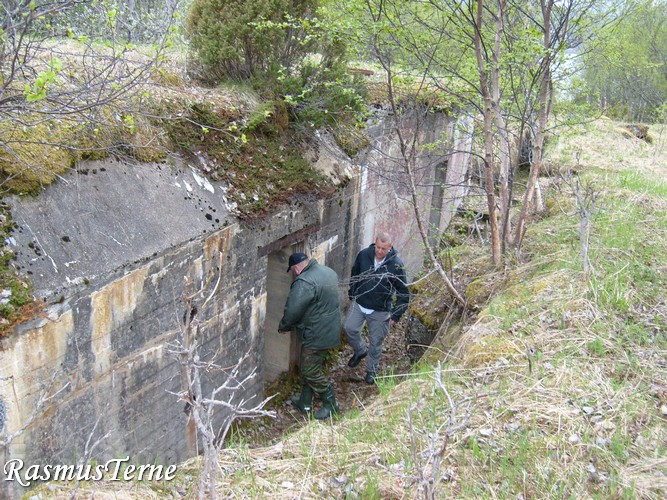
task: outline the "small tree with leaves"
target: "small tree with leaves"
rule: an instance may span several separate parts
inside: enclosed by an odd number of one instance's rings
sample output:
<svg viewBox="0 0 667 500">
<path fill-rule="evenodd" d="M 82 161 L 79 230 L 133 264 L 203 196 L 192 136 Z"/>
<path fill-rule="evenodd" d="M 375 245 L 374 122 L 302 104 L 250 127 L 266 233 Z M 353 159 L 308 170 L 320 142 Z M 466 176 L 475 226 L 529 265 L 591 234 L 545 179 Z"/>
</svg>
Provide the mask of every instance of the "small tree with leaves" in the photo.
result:
<svg viewBox="0 0 667 500">
<path fill-rule="evenodd" d="M 340 31 L 333 28 L 317 16 L 319 0 L 304 0 L 297 2 L 285 0 L 248 2 L 237 0 L 195 0 L 186 23 L 192 56 L 191 72 L 202 80 L 214 83 L 224 80 L 238 81 L 251 84 L 266 100 L 278 100 L 284 103 L 298 123 L 307 125 L 311 129 L 346 121 L 363 110 L 363 85 L 346 72 L 348 58 L 346 42 Z"/>
</svg>

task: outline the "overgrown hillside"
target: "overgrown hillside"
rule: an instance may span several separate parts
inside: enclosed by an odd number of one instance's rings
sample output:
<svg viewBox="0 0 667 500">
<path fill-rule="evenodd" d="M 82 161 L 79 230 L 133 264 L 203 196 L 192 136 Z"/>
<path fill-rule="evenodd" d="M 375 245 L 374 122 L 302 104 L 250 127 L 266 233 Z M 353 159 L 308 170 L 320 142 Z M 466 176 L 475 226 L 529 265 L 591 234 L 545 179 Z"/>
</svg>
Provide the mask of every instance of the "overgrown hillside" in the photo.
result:
<svg viewBox="0 0 667 500">
<path fill-rule="evenodd" d="M 651 143 L 630 135 L 618 124 L 603 119 L 585 127 L 560 132 L 549 142 L 550 175 L 541 180 L 547 211 L 531 223 L 522 254 L 500 271 L 490 271 L 488 252 L 474 236 L 450 250 L 454 274 L 467 283 L 471 308 L 464 323 L 444 330 L 412 373 L 378 378 L 380 395 L 371 405 L 330 422 L 311 422 L 270 448 L 250 448 L 242 442 L 222 452 L 219 462 L 225 477 L 216 487 L 221 498 L 664 498 L 667 493 L 667 163 L 665 127 L 650 127 Z M 180 465 L 177 480 L 159 485 L 117 482 L 79 485 L 77 498 L 131 498 L 196 497 L 198 459 Z M 583 269 L 581 219 L 590 212 L 589 271 Z M 40 488 L 42 498 L 68 497 L 73 486 L 60 483 Z M 415 307 L 425 298 L 433 305 L 446 300 L 435 283 L 415 299 Z"/>
</svg>

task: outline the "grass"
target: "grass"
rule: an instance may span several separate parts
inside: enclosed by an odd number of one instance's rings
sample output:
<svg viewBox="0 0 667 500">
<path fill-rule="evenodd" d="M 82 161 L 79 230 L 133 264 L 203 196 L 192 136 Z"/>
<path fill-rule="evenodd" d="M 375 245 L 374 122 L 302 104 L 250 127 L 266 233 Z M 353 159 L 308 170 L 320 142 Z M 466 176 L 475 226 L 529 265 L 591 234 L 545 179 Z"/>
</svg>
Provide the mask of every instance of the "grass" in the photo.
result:
<svg viewBox="0 0 667 500">
<path fill-rule="evenodd" d="M 488 249 L 471 246 L 454 251 L 454 274 L 477 268 L 493 291 L 464 326 L 450 352 L 434 350 L 408 374 L 387 373 L 377 379 L 381 395 L 363 411 L 347 414 L 333 423 L 312 421 L 271 448 L 249 449 L 241 444 L 222 451 L 219 462 L 225 473 L 217 491 L 223 497 L 260 498 L 634 498 L 657 499 L 667 495 L 667 417 L 660 408 L 667 403 L 667 294 L 666 181 L 664 148 L 657 139 L 650 148 L 620 135 L 615 124 L 605 121 L 568 138 L 571 144 L 562 157 L 557 143 L 549 153 L 551 163 L 566 163 L 579 144 L 587 144 L 584 174 L 600 192 L 592 222 L 590 276 L 583 275 L 576 216 L 568 209 L 567 191 L 554 185 L 544 193 L 560 207 L 530 226 L 523 250 L 531 259 L 514 263 L 501 273 L 489 275 L 487 269 L 467 264 Z M 178 486 L 191 492 L 199 462 L 193 459 L 180 467 Z M 424 286 L 424 293 L 431 293 L 429 305 L 435 312 L 438 286 Z"/>
</svg>

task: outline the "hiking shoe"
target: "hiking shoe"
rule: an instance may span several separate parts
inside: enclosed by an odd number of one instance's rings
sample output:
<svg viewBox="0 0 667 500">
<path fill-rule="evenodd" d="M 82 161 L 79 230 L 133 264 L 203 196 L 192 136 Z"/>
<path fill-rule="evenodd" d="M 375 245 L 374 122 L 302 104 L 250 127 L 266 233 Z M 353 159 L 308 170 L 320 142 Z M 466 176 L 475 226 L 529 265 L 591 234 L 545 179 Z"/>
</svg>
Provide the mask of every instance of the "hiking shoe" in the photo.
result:
<svg viewBox="0 0 667 500">
<path fill-rule="evenodd" d="M 367 356 L 367 351 L 358 354 L 356 353 L 352 356 L 348 362 L 348 366 L 354 368 L 352 367 L 356 367 L 359 364 L 361 360 Z"/>
</svg>

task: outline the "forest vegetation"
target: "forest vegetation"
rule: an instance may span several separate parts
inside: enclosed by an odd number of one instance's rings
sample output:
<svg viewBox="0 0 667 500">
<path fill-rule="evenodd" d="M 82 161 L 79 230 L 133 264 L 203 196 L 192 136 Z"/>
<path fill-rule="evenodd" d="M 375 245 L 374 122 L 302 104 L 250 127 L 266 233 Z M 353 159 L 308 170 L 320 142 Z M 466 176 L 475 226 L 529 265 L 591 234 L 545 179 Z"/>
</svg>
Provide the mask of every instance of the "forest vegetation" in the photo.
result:
<svg viewBox="0 0 667 500">
<path fill-rule="evenodd" d="M 171 155 L 198 158 L 206 175 L 230 185 L 229 197 L 238 218 L 259 218 L 291 198 L 326 192 L 332 186 L 311 169 L 303 151 L 318 130 L 329 130 L 351 157 L 367 144 L 362 132 L 369 105 L 383 108 L 399 121 L 406 112 L 472 114 L 474 163 L 480 173 L 477 196 L 464 202 L 486 216 L 485 233 L 470 230 L 477 221 L 457 220 L 445 234 L 434 235 L 419 207 L 415 178 L 420 151 L 410 136 L 400 136 L 401 158 L 426 254 L 425 275 L 415 280 L 412 313 L 438 333 L 435 343 L 410 373 L 386 374 L 378 380 L 381 396 L 370 406 L 327 424 L 313 422 L 268 448 L 249 448 L 240 436 L 219 451 L 214 474 L 199 483 L 201 457 L 182 465 L 175 483 L 110 485 L 106 493 L 143 498 L 185 494 L 192 496 L 398 498 L 410 497 L 659 498 L 667 491 L 667 346 L 666 337 L 667 291 L 665 114 L 667 42 L 665 1 L 651 0 L 589 2 L 580 0 L 425 2 L 322 0 L 245 2 L 234 0 L 40 1 L 8 0 L 0 12 L 0 184 L 4 195 L 32 196 L 85 159 L 117 157 L 136 162 L 163 162 Z M 13 269 L 10 246 L 2 252 L 2 334 L 33 312 L 30 279 Z M 9 204 L 2 202 L 2 238 L 9 239 L 14 228 Z M 68 484 L 41 487 L 41 497 L 65 495 Z M 79 483 L 77 495 L 98 494 L 107 485 Z"/>
</svg>

